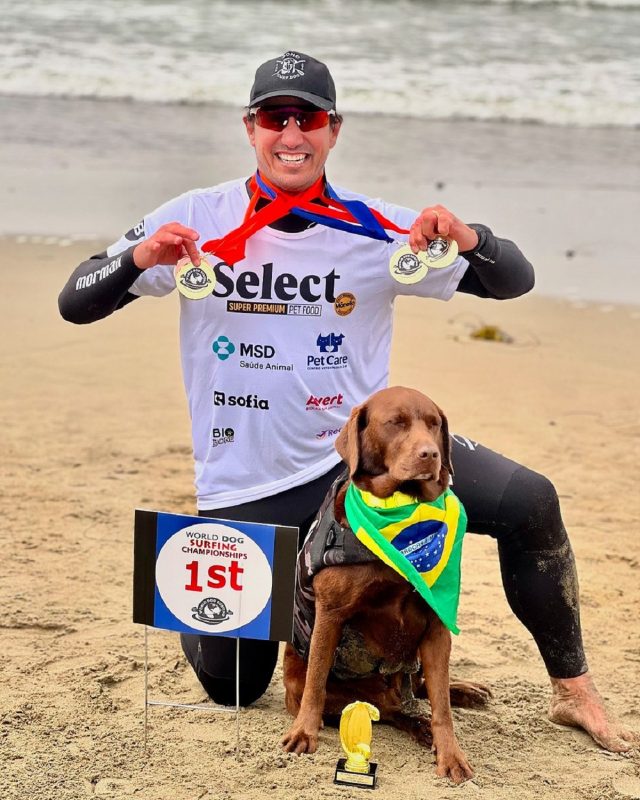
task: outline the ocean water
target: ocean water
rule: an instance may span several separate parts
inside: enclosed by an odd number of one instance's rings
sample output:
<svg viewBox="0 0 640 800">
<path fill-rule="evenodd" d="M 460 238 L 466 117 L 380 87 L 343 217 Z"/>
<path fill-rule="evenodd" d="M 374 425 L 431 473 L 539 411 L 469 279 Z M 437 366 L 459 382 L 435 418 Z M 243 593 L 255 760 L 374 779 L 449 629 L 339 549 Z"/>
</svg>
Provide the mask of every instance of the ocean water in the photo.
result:
<svg viewBox="0 0 640 800">
<path fill-rule="evenodd" d="M 138 101 L 245 105 L 256 65 L 289 49 L 314 55 L 329 64 L 338 86 L 339 109 L 369 113 L 391 113 L 430 119 L 507 120 L 569 126 L 609 126 L 640 127 L 640 0 L 395 0 L 136 0 L 29 0 L 26 4 L 0 0 L 3 40 L 0 56 L 0 104 L 2 95 L 109 98 Z"/>
</svg>

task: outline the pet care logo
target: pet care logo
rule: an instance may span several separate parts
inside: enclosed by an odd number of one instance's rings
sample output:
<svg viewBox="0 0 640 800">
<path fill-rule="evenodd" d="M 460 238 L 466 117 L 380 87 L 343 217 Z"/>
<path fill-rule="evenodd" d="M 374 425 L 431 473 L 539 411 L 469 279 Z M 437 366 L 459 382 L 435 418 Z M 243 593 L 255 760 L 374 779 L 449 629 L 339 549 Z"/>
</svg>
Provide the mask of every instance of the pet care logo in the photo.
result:
<svg viewBox="0 0 640 800">
<path fill-rule="evenodd" d="M 342 345 L 345 335 L 332 332 L 326 335 L 319 334 L 316 341 L 316 345 L 319 349 L 320 355 L 307 355 L 307 369 L 311 370 L 332 369 L 346 368 L 348 365 L 348 355 L 338 355 L 338 351 Z"/>
<path fill-rule="evenodd" d="M 315 434 L 315 438 L 320 440 L 328 438 L 335 436 L 340 433 L 341 428 L 328 428 L 330 429 L 325 429 Z"/>
<path fill-rule="evenodd" d="M 216 447 L 225 444 L 233 443 L 235 439 L 235 432 L 233 428 L 229 427 L 212 427 L 212 433 L 211 446 Z"/>
<path fill-rule="evenodd" d="M 281 57 L 276 60 L 276 68 L 274 75 L 283 80 L 290 80 L 304 76 L 304 72 L 303 67 L 306 61 L 301 58 L 300 54 L 294 52 L 288 51 Z"/>
<path fill-rule="evenodd" d="M 343 406 L 343 395 L 340 393 L 336 395 L 318 396 L 310 395 L 306 403 L 306 411 L 312 410 L 323 411 Z"/>
<path fill-rule="evenodd" d="M 333 269 L 323 275 L 315 274 L 303 275 L 277 271 L 274 277 L 274 263 L 268 262 L 244 271 L 236 272 L 235 267 L 220 261 L 212 267 L 216 280 L 212 295 L 218 298 L 227 298 L 226 311 L 233 313 L 270 314 L 300 317 L 321 317 L 323 303 L 336 304 L 336 289 L 341 276 Z M 356 299 L 349 295 L 354 305 Z M 351 308 L 342 314 L 350 313 Z M 346 292 L 341 297 L 346 297 Z"/>
<path fill-rule="evenodd" d="M 232 407 L 237 406 L 252 409 L 256 409 L 269 410 L 269 400 L 260 398 L 254 394 L 249 394 L 242 396 L 230 395 L 220 391 L 214 391 L 213 401 L 215 406 L 228 406 Z"/>
</svg>

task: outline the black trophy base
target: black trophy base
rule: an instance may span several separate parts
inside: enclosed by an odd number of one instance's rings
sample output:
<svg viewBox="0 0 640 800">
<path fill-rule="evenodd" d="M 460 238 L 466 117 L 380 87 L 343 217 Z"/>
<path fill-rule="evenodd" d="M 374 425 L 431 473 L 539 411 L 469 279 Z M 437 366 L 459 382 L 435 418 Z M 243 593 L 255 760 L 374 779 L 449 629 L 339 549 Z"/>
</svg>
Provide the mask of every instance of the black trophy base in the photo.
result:
<svg viewBox="0 0 640 800">
<path fill-rule="evenodd" d="M 349 771 L 345 768 L 346 762 L 346 758 L 340 758 L 337 763 L 334 779 L 334 784 L 353 786 L 358 786 L 364 788 L 375 788 L 377 776 L 377 763 L 373 762 L 369 762 L 369 771 L 366 773 L 360 773 Z"/>
</svg>

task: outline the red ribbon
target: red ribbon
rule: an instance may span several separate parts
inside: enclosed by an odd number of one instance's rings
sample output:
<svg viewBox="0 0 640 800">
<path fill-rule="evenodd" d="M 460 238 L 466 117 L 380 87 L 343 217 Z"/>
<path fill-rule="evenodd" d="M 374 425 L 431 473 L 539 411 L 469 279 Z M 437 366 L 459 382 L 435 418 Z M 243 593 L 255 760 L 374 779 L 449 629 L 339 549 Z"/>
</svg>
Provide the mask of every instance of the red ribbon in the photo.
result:
<svg viewBox="0 0 640 800">
<path fill-rule="evenodd" d="M 275 195 L 274 200 L 260 188 L 254 174 L 250 180 L 249 186 L 252 195 L 243 220 L 239 226 L 221 238 L 209 240 L 202 245 L 202 250 L 215 255 L 227 264 L 232 265 L 244 259 L 246 242 L 258 230 L 287 215 L 295 207 L 319 216 L 359 224 L 353 214 L 339 201 L 329 197 L 324 190 L 325 180 L 323 175 L 310 187 L 302 193 L 292 194 L 279 189 L 269 182 L 261 174 L 260 179 Z M 410 233 L 407 229 L 401 228 L 374 209 L 369 209 L 373 215 L 383 228 L 402 234 Z M 255 212 L 258 200 L 264 198 L 270 201 L 265 207 Z M 311 201 L 321 199 L 324 205 Z"/>
</svg>

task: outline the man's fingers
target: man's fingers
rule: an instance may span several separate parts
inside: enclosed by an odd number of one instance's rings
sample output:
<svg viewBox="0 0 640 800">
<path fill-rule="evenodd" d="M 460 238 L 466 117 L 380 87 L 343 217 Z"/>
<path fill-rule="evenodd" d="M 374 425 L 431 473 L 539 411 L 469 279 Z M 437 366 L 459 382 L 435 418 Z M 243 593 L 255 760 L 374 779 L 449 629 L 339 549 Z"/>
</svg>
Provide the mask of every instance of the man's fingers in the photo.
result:
<svg viewBox="0 0 640 800">
<path fill-rule="evenodd" d="M 157 233 L 168 232 L 178 235 L 183 238 L 192 241 L 197 241 L 200 237 L 199 233 L 195 230 L 184 226 L 177 222 L 175 223 L 168 223 L 160 227 Z"/>
<path fill-rule="evenodd" d="M 200 255 L 198 249 L 192 240 L 187 239 L 183 239 L 182 245 L 191 262 L 196 266 L 199 266 L 201 260 Z"/>
</svg>

